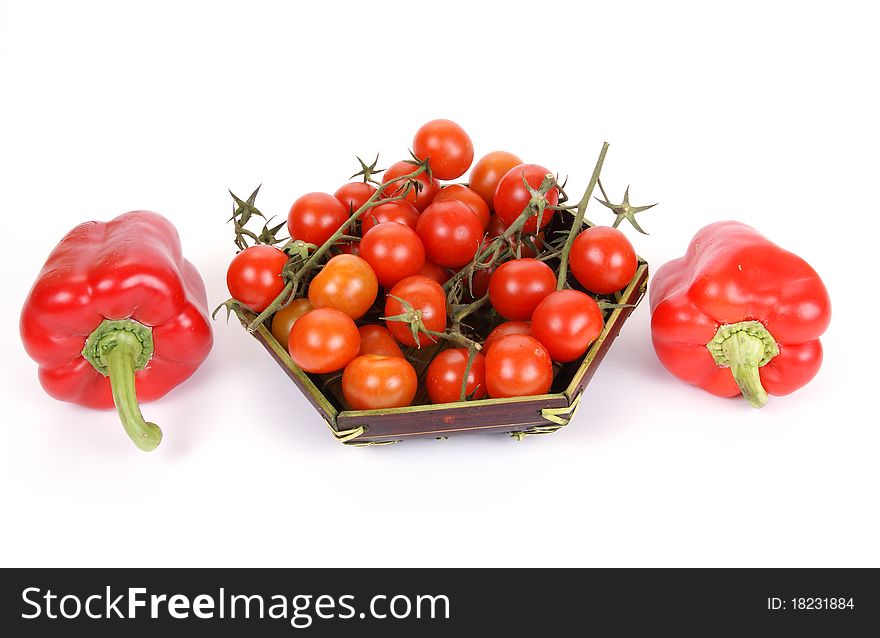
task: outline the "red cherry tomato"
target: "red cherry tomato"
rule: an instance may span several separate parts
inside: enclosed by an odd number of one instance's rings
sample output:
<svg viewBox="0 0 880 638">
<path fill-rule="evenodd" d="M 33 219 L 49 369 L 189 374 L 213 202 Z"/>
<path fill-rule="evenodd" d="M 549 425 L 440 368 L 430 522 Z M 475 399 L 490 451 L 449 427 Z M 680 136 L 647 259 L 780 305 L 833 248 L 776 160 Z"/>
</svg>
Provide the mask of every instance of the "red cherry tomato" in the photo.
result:
<svg viewBox="0 0 880 638">
<path fill-rule="evenodd" d="M 434 280 L 443 285 L 451 278 L 452 274 L 448 269 L 444 268 L 427 259 L 417 274 L 425 276 Z"/>
<path fill-rule="evenodd" d="M 470 175 L 469 188 L 478 194 L 484 200 L 491 210 L 494 210 L 493 199 L 498 184 L 502 177 L 512 168 L 523 163 L 519 157 L 504 151 L 492 151 L 482 158 L 474 165 Z"/>
<path fill-rule="evenodd" d="M 600 334 L 603 327 L 602 312 L 594 299 L 584 293 L 573 290 L 561 290 L 552 293 L 544 298 L 534 311 L 531 323 L 531 335 L 543 344 L 554 361 L 563 362 L 573 361 L 583 355 Z"/>
<path fill-rule="evenodd" d="M 466 186 L 458 184 L 453 184 L 444 187 L 436 195 L 432 203 L 454 200 L 459 201 L 465 204 L 474 212 L 481 224 L 484 230 L 488 228 L 490 220 L 490 212 L 488 206 L 482 198 L 477 193 Z"/>
<path fill-rule="evenodd" d="M 271 332 L 280 345 L 287 349 L 289 337 L 293 324 L 302 316 L 313 309 L 310 301 L 306 298 L 299 298 L 293 300 L 288 306 L 278 311 L 273 315 L 271 323 Z"/>
<path fill-rule="evenodd" d="M 497 187 L 494 197 L 495 212 L 506 228 L 514 223 L 530 200 L 531 195 L 523 182 L 524 176 L 527 183 L 534 189 L 538 189 L 545 177 L 549 172 L 545 167 L 532 164 L 522 164 L 511 169 L 503 176 Z M 523 228 L 523 232 L 534 233 L 538 230 L 538 218 L 537 213 L 528 218 Z M 558 203 L 558 189 L 554 186 L 546 194 L 547 203 L 554 206 Z M 547 208 L 542 212 L 540 227 L 544 228 L 550 221 L 554 213 L 553 209 Z"/>
<path fill-rule="evenodd" d="M 530 335 L 530 323 L 527 321 L 508 321 L 498 325 L 489 333 L 484 342 L 481 352 L 485 355 L 489 352 L 492 346 L 501 338 L 511 334 Z"/>
<path fill-rule="evenodd" d="M 490 396 L 496 398 L 546 394 L 550 390 L 553 379 L 552 363 L 548 352 L 540 342 L 530 336 L 514 334 L 498 339 L 486 356 L 486 375 L 487 389 Z"/>
<path fill-rule="evenodd" d="M 349 217 L 348 209 L 335 197 L 326 193 L 315 192 L 304 195 L 296 200 L 291 207 L 288 217 L 288 228 L 291 238 L 319 246 L 325 243 L 340 227 Z"/>
<path fill-rule="evenodd" d="M 413 142 L 413 151 L 416 157 L 422 160 L 428 159 L 433 176 L 439 179 L 448 180 L 458 178 L 466 172 L 473 161 L 474 153 L 472 141 L 465 131 L 457 123 L 444 119 L 437 119 L 424 124 L 415 134 Z"/>
<path fill-rule="evenodd" d="M 415 231 L 420 212 L 411 204 L 407 201 L 403 200 L 395 200 L 387 203 L 380 204 L 369 209 L 361 217 L 361 222 L 362 226 L 361 233 L 363 237 L 371 228 L 378 224 L 391 221 L 406 225 Z"/>
<path fill-rule="evenodd" d="M 416 207 L 419 211 L 423 211 L 432 201 L 439 189 L 439 185 L 434 179 L 429 177 L 424 172 L 412 179 L 419 183 L 420 188 L 410 188 L 405 199 Z M 401 161 L 394 164 L 382 174 L 382 182 L 386 183 L 395 178 L 407 175 L 415 171 L 418 167 L 405 161 Z M 403 193 L 407 180 L 402 180 L 387 188 L 382 194 L 388 197 L 396 196 Z"/>
<path fill-rule="evenodd" d="M 352 318 L 357 319 L 364 315 L 374 303 L 378 292 L 377 277 L 367 261 L 358 256 L 343 254 L 331 258 L 309 285 L 308 298 L 314 308 L 334 308 L 343 312 Z"/>
<path fill-rule="evenodd" d="M 413 309 L 421 311 L 421 319 L 426 328 L 435 332 L 443 332 L 446 327 L 446 298 L 442 286 L 432 279 L 418 275 L 404 278 L 392 288 L 386 300 L 384 316 L 389 317 L 405 314 L 405 308 L 397 299 L 404 299 Z M 422 332 L 418 334 L 419 344 L 415 341 L 409 324 L 399 321 L 386 320 L 386 324 L 391 333 L 400 343 L 411 346 L 417 346 L 436 342 L 435 338 Z"/>
<path fill-rule="evenodd" d="M 454 200 L 434 203 L 426 209 L 419 218 L 416 230 L 424 245 L 427 258 L 441 266 L 457 268 L 466 264 L 472 260 L 482 240 L 483 229 L 477 217 L 466 204 Z"/>
<path fill-rule="evenodd" d="M 364 182 L 352 182 L 344 185 L 337 190 L 334 195 L 343 205 L 346 211 L 350 214 L 356 211 L 364 205 L 377 189 L 371 184 Z"/>
<path fill-rule="evenodd" d="M 394 222 L 384 222 L 373 227 L 365 234 L 360 243 L 360 257 L 367 261 L 373 269 L 380 284 L 388 289 L 402 279 L 418 272 L 425 260 L 425 251 L 419 236 L 408 226 Z"/>
<path fill-rule="evenodd" d="M 386 327 L 371 324 L 362 326 L 358 329 L 360 334 L 361 343 L 358 355 L 375 354 L 389 356 L 403 357 L 404 356 L 397 342 Z"/>
<path fill-rule="evenodd" d="M 369 354 L 356 357 L 345 368 L 342 379 L 343 394 L 350 408 L 356 410 L 384 409 L 411 405 L 417 389 L 418 382 L 416 373 L 411 364 L 405 359 L 400 357 L 391 357 L 374 354 Z"/>
<path fill-rule="evenodd" d="M 614 228 L 603 226 L 596 226 L 587 229 L 578 234 L 571 246 L 569 261 L 570 270 L 578 282 L 586 289 L 599 294 L 609 294 L 623 289 L 634 277 L 638 266 L 637 257 L 632 245 L 622 232 Z"/>
<path fill-rule="evenodd" d="M 283 290 L 285 284 L 281 275 L 288 258 L 284 252 L 272 246 L 264 245 L 254 245 L 243 250 L 234 257 L 227 270 L 227 287 L 232 297 L 253 311 L 259 313 L 266 309 Z"/>
<path fill-rule="evenodd" d="M 312 373 L 329 373 L 342 369 L 356 356 L 360 347 L 360 335 L 354 322 L 347 314 L 332 308 L 319 308 L 311 311 L 303 315 L 294 323 L 290 333 L 288 349 L 292 359 L 302 370 Z"/>
<path fill-rule="evenodd" d="M 456 402 L 460 400 L 462 382 L 469 355 L 468 349 L 464 348 L 445 349 L 431 361 L 426 373 L 425 384 L 430 399 L 433 404 Z M 466 397 L 477 399 L 484 398 L 487 394 L 485 376 L 485 357 L 479 351 L 475 356 L 469 371 L 465 392 Z"/>
<path fill-rule="evenodd" d="M 500 265 L 491 276 L 488 290 L 490 302 L 497 312 L 509 320 L 525 321 L 530 319 L 534 310 L 543 298 L 556 289 L 556 277 L 551 268 L 544 263 L 530 258 L 510 260 Z"/>
</svg>

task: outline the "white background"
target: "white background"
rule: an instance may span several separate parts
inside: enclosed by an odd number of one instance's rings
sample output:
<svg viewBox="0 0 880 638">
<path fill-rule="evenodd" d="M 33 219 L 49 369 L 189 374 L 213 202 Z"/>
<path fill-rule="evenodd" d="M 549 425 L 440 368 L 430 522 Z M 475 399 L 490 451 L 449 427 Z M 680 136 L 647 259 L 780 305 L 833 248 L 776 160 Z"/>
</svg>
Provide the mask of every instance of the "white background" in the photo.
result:
<svg viewBox="0 0 880 638">
<path fill-rule="evenodd" d="M 434 565 L 878 565 L 877 287 L 878 175 L 877 22 L 862 3 L 481 3 L 440 3 L 0 2 L 0 182 L 3 214 L 2 417 L 0 452 L 0 565 L 231 565 L 229 566 Z M 94 412 L 46 398 L 18 338 L 17 313 L 50 248 L 71 226 L 138 208 L 156 209 L 177 223 L 187 255 L 202 270 L 213 305 L 226 298 L 225 268 L 233 253 L 227 187 L 244 196 L 262 181 L 261 209 L 281 216 L 304 191 L 336 189 L 355 169 L 354 156 L 381 152 L 385 165 L 404 157 L 417 126 L 436 117 L 454 118 L 470 132 L 478 155 L 501 147 L 569 176 L 573 195 L 583 189 L 603 139 L 611 143 L 603 180 L 616 198 L 630 182 L 634 203 L 662 203 L 640 218 L 651 236 L 628 235 L 654 268 L 681 253 L 695 230 L 716 219 L 739 218 L 808 260 L 825 279 L 834 307 L 824 367 L 809 387 L 756 411 L 740 400 L 720 400 L 671 378 L 656 361 L 649 339 L 647 302 L 638 308 L 595 377 L 571 426 L 554 435 L 517 442 L 502 436 L 478 436 L 357 450 L 339 445 L 273 361 L 236 323 L 216 322 L 215 350 L 192 379 L 144 413 L 166 432 L 160 449 L 147 455 L 131 446 L 112 412 Z M 611 221 L 594 203 L 587 217 Z"/>
</svg>

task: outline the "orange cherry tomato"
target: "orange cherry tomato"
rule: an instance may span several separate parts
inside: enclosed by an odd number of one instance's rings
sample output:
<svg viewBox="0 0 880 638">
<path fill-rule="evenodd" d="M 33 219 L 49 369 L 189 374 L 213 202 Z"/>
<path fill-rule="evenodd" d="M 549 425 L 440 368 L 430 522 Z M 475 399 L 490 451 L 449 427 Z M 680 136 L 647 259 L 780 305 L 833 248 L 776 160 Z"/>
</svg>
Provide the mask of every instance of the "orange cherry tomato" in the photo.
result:
<svg viewBox="0 0 880 638">
<path fill-rule="evenodd" d="M 494 210 L 493 199 L 498 184 L 503 176 L 512 168 L 524 162 L 514 154 L 503 151 L 493 151 L 484 156 L 473 166 L 468 187 L 482 197 L 491 210 Z"/>
<path fill-rule="evenodd" d="M 342 379 L 342 388 L 344 397 L 350 408 L 357 410 L 384 409 L 411 405 L 418 386 L 417 376 L 413 367 L 406 359 L 399 357 L 392 357 L 374 354 L 366 354 L 353 359 L 345 368 Z"/>
<path fill-rule="evenodd" d="M 273 316 L 271 323 L 271 333 L 281 346 L 287 349 L 288 341 L 292 327 L 297 320 L 306 313 L 312 310 L 313 306 L 307 298 L 295 299 L 286 307 L 276 312 Z"/>
<path fill-rule="evenodd" d="M 288 349 L 292 359 L 302 370 L 312 373 L 328 373 L 343 369 L 357 354 L 360 347 L 360 336 L 354 321 L 346 314 L 334 308 L 319 308 L 302 315 L 293 325 L 289 338 Z"/>
<path fill-rule="evenodd" d="M 309 300 L 314 308 L 334 308 L 343 312 L 353 319 L 362 317 L 375 301 L 378 291 L 378 283 L 376 275 L 367 261 L 355 255 L 341 254 L 330 259 L 317 276 L 311 281 L 308 294 Z"/>
</svg>

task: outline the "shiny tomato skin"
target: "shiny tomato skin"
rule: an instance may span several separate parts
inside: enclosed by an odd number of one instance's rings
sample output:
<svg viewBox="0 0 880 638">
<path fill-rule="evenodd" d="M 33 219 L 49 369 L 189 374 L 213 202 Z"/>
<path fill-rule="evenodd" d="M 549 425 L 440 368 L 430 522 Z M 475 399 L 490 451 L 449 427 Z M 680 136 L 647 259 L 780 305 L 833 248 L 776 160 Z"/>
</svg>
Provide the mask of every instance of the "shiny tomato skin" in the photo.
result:
<svg viewBox="0 0 880 638">
<path fill-rule="evenodd" d="M 572 274 L 583 287 L 592 292 L 600 294 L 609 294 L 625 288 L 635 275 L 638 265 L 637 257 L 633 246 L 622 232 L 617 229 L 605 226 L 594 226 L 579 233 L 572 244 L 569 260 L 569 266 Z"/>
<path fill-rule="evenodd" d="M 422 321 L 426 328 L 435 332 L 444 332 L 447 322 L 445 293 L 441 285 L 432 279 L 419 275 L 414 275 L 399 281 L 390 291 L 386 300 L 384 316 L 389 317 L 405 314 L 405 308 L 396 298 L 403 299 L 415 309 L 421 311 Z M 435 338 L 422 332 L 418 334 L 419 341 L 418 345 L 413 337 L 409 324 L 399 321 L 386 320 L 386 325 L 394 337 L 404 345 L 420 347 L 422 345 L 436 342 Z"/>
<path fill-rule="evenodd" d="M 373 269 L 380 284 L 386 288 L 390 288 L 403 278 L 416 274 L 425 262 L 425 251 L 419 236 L 408 226 L 394 222 L 384 222 L 374 226 L 365 234 L 360 243 L 360 257 L 367 261 Z"/>
<path fill-rule="evenodd" d="M 285 285 L 282 275 L 282 271 L 288 260 L 287 255 L 279 249 L 268 245 L 255 245 L 247 248 L 236 255 L 230 263 L 227 272 L 227 287 L 232 297 L 251 310 L 259 313 L 266 309 L 282 291 Z"/>
<path fill-rule="evenodd" d="M 508 321 L 502 323 L 497 326 L 489 333 L 484 341 L 481 352 L 485 355 L 489 352 L 492 346 L 501 338 L 511 334 L 530 335 L 530 323 L 527 321 Z"/>
<path fill-rule="evenodd" d="M 579 291 L 573 290 L 560 290 L 552 293 L 543 299 L 532 314 L 531 335 L 544 345 L 554 362 L 570 362 L 582 356 L 601 333 L 603 326 L 603 318 L 601 310 L 593 298 Z"/>
<path fill-rule="evenodd" d="M 356 357 L 360 347 L 360 336 L 354 321 L 346 314 L 333 308 L 319 308 L 306 313 L 294 323 L 289 337 L 288 350 L 292 359 L 302 370 L 312 373 L 331 373 L 343 368 Z"/>
<path fill-rule="evenodd" d="M 354 319 L 362 317 L 374 303 L 378 292 L 378 283 L 376 275 L 367 261 L 356 255 L 341 254 L 331 258 L 311 281 L 308 292 L 308 298 L 314 308 L 336 308 Z"/>
<path fill-rule="evenodd" d="M 486 380 L 489 397 L 500 398 L 546 394 L 552 386 L 553 376 L 552 362 L 547 351 L 541 343 L 532 337 L 518 334 L 511 334 L 498 339 L 486 356 Z"/>
<path fill-rule="evenodd" d="M 290 332 L 295 322 L 302 316 L 313 309 L 310 301 L 306 298 L 293 299 L 289 305 L 273 314 L 270 331 L 280 345 L 287 349 Z"/>
<path fill-rule="evenodd" d="M 489 208 L 481 196 L 466 186 L 459 184 L 452 184 L 442 188 L 434 198 L 433 203 L 452 200 L 460 201 L 468 206 L 475 214 L 483 227 L 484 231 L 488 228 L 490 220 L 490 213 Z"/>
<path fill-rule="evenodd" d="M 531 195 L 523 182 L 524 176 L 527 183 L 534 189 L 538 189 L 545 177 L 549 172 L 546 168 L 533 164 L 522 164 L 509 170 L 499 181 L 493 200 L 496 214 L 506 228 L 515 222 L 531 199 Z M 526 222 L 521 231 L 528 233 L 535 233 L 538 229 L 538 219 L 537 214 L 533 214 Z M 554 205 L 558 203 L 558 190 L 555 186 L 546 193 L 547 204 Z M 551 208 L 546 208 L 541 215 L 541 228 L 545 227 L 552 219 L 554 212 Z"/>
<path fill-rule="evenodd" d="M 361 236 L 365 235 L 371 228 L 381 223 L 391 221 L 404 224 L 415 230 L 419 217 L 420 213 L 412 204 L 405 200 L 394 200 L 373 207 L 363 213 L 361 217 Z"/>
<path fill-rule="evenodd" d="M 432 279 L 443 285 L 453 276 L 451 271 L 431 261 L 426 259 L 421 269 L 416 274 L 422 275 Z"/>
<path fill-rule="evenodd" d="M 350 408 L 356 410 L 386 409 L 411 405 L 418 386 L 417 375 L 412 365 L 403 357 L 391 357 L 374 354 L 366 354 L 353 359 L 345 368 L 342 378 L 342 386 L 343 394 Z"/>
<path fill-rule="evenodd" d="M 490 302 L 497 312 L 508 320 L 528 321 L 541 300 L 556 289 L 556 277 L 551 268 L 544 263 L 531 258 L 523 258 L 509 261 L 500 265 L 491 276 L 488 289 Z"/>
<path fill-rule="evenodd" d="M 452 268 L 459 268 L 472 260 L 482 241 L 483 229 L 478 219 L 467 205 L 457 200 L 435 202 L 420 215 L 416 230 L 424 245 L 427 258 L 441 266 Z"/>
<path fill-rule="evenodd" d="M 349 213 L 346 207 L 335 197 L 329 194 L 320 192 L 313 192 L 300 197 L 292 204 L 288 217 L 288 231 L 291 237 L 317 246 L 323 245 L 349 218 Z"/>
<path fill-rule="evenodd" d="M 493 151 L 484 156 L 473 165 L 469 181 L 468 187 L 479 195 L 486 203 L 491 211 L 494 211 L 494 195 L 501 178 L 512 168 L 524 162 L 514 154 L 504 151 Z"/>
<path fill-rule="evenodd" d="M 421 160 L 427 159 L 433 175 L 436 179 L 447 180 L 456 179 L 465 173 L 469 169 L 474 157 L 474 151 L 472 141 L 463 128 L 453 121 L 445 119 L 437 119 L 429 122 L 420 127 L 414 136 L 413 145 L 413 154 Z"/>
<path fill-rule="evenodd" d="M 333 195 L 342 203 L 349 215 L 362 207 L 376 191 L 378 189 L 371 184 L 364 182 L 350 182 L 339 188 Z"/>
<path fill-rule="evenodd" d="M 404 356 L 397 342 L 386 327 L 369 323 L 358 328 L 361 340 L 359 355 L 374 354 L 389 356 L 403 357 Z"/>
<path fill-rule="evenodd" d="M 439 184 L 433 178 L 429 178 L 424 171 L 413 179 L 421 185 L 420 189 L 410 188 L 405 199 L 416 207 L 419 211 L 423 211 L 433 200 L 440 188 Z M 386 183 L 395 178 L 413 173 L 418 167 L 405 161 L 399 161 L 387 169 L 382 175 L 382 182 Z M 382 193 L 386 198 L 403 194 L 407 180 L 402 180 L 389 187 Z"/>
<path fill-rule="evenodd" d="M 456 402 L 460 400 L 462 381 L 467 364 L 469 353 L 468 348 L 455 348 L 442 351 L 432 360 L 426 372 L 425 384 L 431 403 L 435 404 Z M 485 377 L 485 356 L 478 352 L 475 356 L 469 371 L 465 393 L 466 397 L 476 399 L 483 398 L 487 395 Z"/>
</svg>

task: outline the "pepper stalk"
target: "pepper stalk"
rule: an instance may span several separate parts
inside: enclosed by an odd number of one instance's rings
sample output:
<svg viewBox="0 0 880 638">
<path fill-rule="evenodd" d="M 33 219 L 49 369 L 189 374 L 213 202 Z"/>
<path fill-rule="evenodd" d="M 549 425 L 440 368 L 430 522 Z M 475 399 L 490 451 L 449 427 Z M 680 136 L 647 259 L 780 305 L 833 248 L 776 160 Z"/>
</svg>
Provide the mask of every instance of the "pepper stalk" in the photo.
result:
<svg viewBox="0 0 880 638">
<path fill-rule="evenodd" d="M 162 430 L 155 424 L 144 420 L 137 400 L 135 384 L 135 372 L 146 367 L 152 355 L 154 346 L 151 328 L 133 320 L 127 319 L 118 321 L 104 320 L 87 338 L 82 355 L 99 372 L 110 379 L 112 395 L 119 417 L 126 432 L 138 448 L 145 451 L 152 451 L 158 446 L 162 438 Z"/>
<path fill-rule="evenodd" d="M 768 396 L 760 380 L 759 368 L 764 366 L 779 353 L 778 344 L 764 325 L 757 321 L 743 321 L 735 324 L 728 324 L 720 326 L 714 337 L 706 345 L 716 364 L 722 367 L 729 367 L 736 383 L 743 395 L 753 407 L 760 408 L 767 404 Z"/>
</svg>

